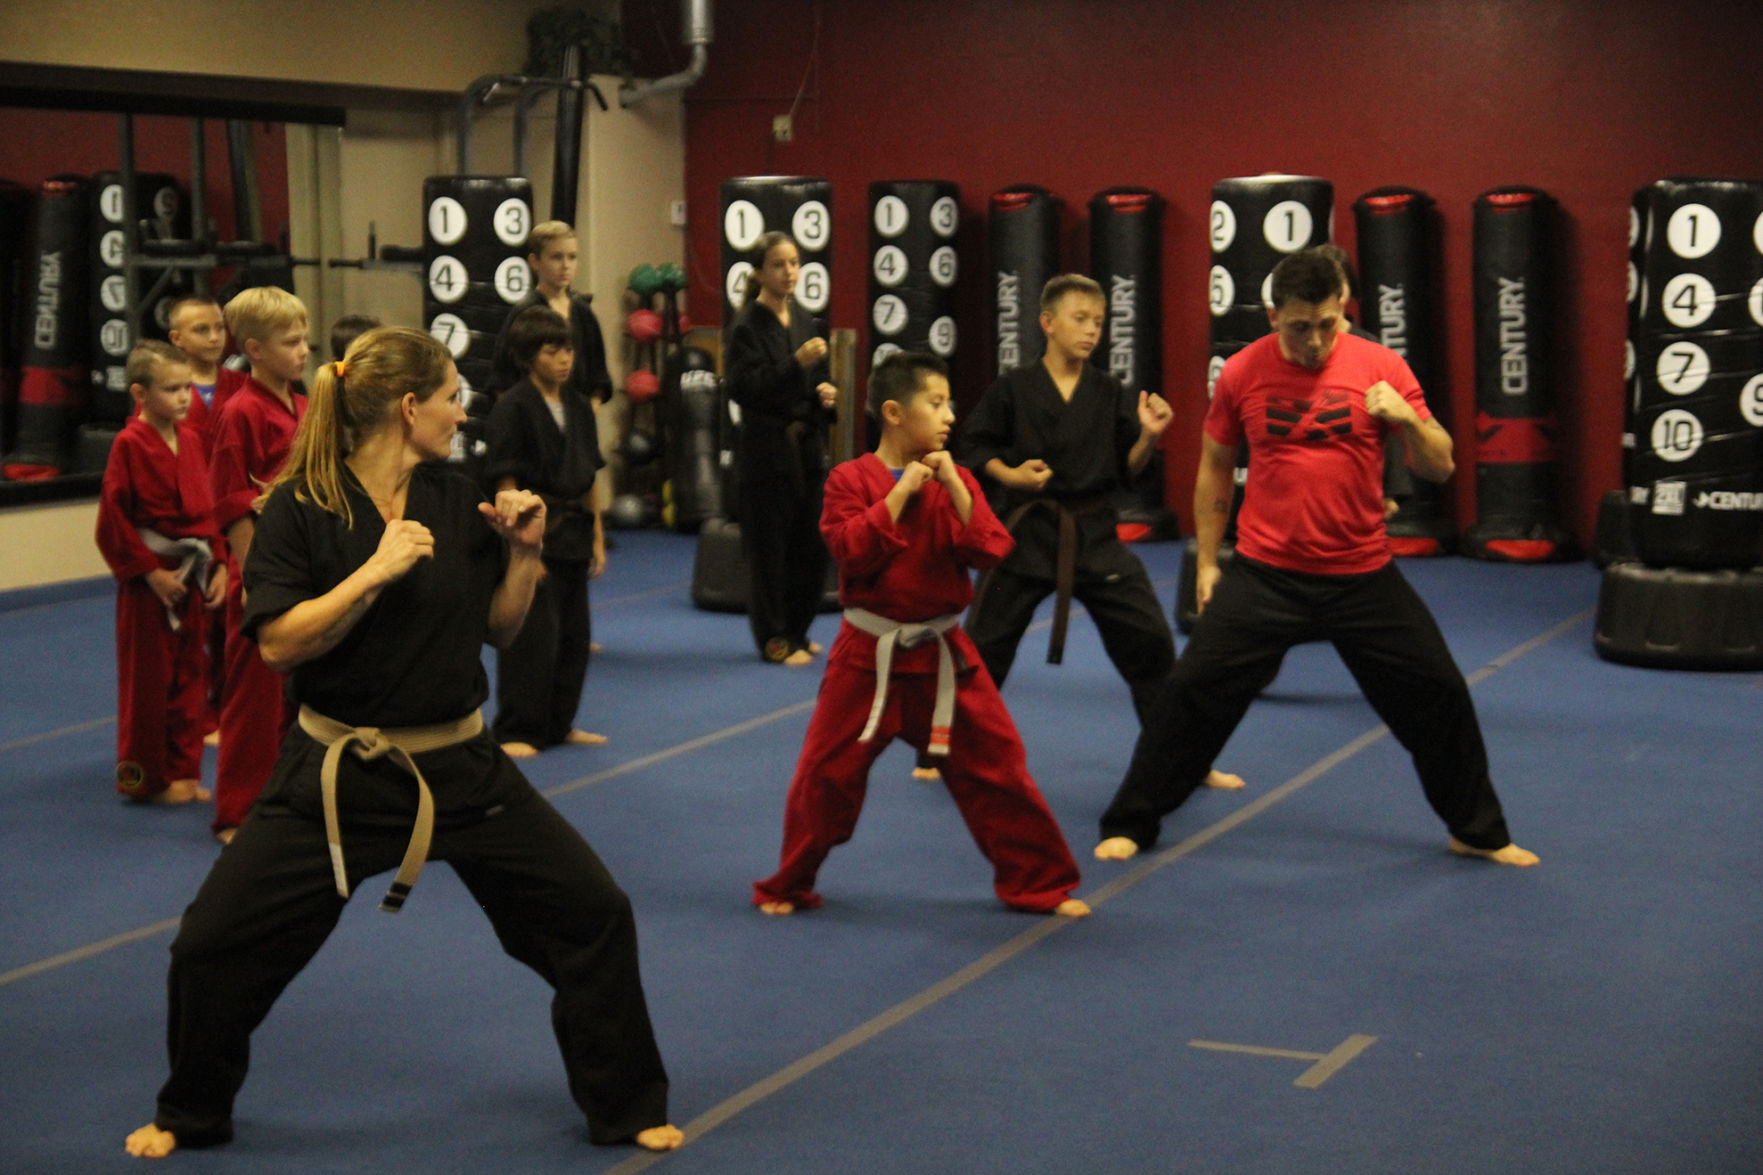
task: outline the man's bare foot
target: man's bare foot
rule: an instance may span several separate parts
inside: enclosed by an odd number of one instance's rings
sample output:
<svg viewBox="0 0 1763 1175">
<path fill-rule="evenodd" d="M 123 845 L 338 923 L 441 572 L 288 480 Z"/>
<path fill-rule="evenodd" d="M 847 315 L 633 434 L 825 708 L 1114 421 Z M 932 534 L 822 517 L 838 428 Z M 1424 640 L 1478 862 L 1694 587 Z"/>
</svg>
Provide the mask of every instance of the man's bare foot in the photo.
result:
<svg viewBox="0 0 1763 1175">
<path fill-rule="evenodd" d="M 236 835 L 238 830 L 236 826 L 217 829 L 214 833 L 214 838 L 222 845 L 228 845 L 232 842 Z"/>
<path fill-rule="evenodd" d="M 793 667 L 800 667 L 808 665 L 812 662 L 812 654 L 806 649 L 798 649 L 784 658 L 782 664 Z"/>
<path fill-rule="evenodd" d="M 1510 842 L 1500 849 L 1488 850 L 1471 847 L 1453 837 L 1448 842 L 1450 851 L 1458 855 L 1481 858 L 1501 864 L 1523 867 L 1533 866 L 1539 863 L 1540 859 L 1537 855 Z"/>
<path fill-rule="evenodd" d="M 501 744 L 501 749 L 511 758 L 526 758 L 535 757 L 538 753 L 538 749 L 529 743 L 516 741 Z"/>
<path fill-rule="evenodd" d="M 149 1124 L 131 1133 L 125 1141 L 125 1148 L 128 1154 L 138 1157 L 157 1158 L 165 1157 L 177 1148 L 176 1138 L 172 1133 L 161 1130 L 155 1125 Z"/>
<path fill-rule="evenodd" d="M 203 742 L 205 746 L 218 747 L 220 740 L 220 735 L 218 730 L 214 730 L 205 735 Z"/>
<path fill-rule="evenodd" d="M 786 916 L 794 913 L 796 907 L 789 901 L 769 901 L 760 903 L 757 908 L 763 913 L 770 916 Z"/>
<path fill-rule="evenodd" d="M 1127 860 L 1137 855 L 1139 848 L 1136 842 L 1127 837 L 1110 837 L 1097 844 L 1093 855 L 1099 860 Z"/>
<path fill-rule="evenodd" d="M 669 1151 L 677 1148 L 684 1143 L 683 1131 L 670 1124 L 643 1130 L 635 1135 L 634 1140 L 638 1146 L 651 1151 Z"/>
<path fill-rule="evenodd" d="M 1070 898 L 1061 903 L 1050 912 L 1057 916 L 1076 918 L 1089 916 L 1092 912 L 1088 904 L 1078 899 Z"/>
<path fill-rule="evenodd" d="M 942 777 L 938 768 L 934 766 L 915 766 L 911 771 L 911 778 L 927 781 L 939 781 Z"/>
<path fill-rule="evenodd" d="M 1245 787 L 1245 781 L 1238 775 L 1214 769 L 1209 772 L 1204 784 L 1207 788 L 1223 790 L 1237 790 Z"/>
<path fill-rule="evenodd" d="M 577 729 L 571 729 L 564 739 L 564 743 L 572 745 L 604 745 L 608 741 L 606 735 L 584 731 Z"/>
</svg>

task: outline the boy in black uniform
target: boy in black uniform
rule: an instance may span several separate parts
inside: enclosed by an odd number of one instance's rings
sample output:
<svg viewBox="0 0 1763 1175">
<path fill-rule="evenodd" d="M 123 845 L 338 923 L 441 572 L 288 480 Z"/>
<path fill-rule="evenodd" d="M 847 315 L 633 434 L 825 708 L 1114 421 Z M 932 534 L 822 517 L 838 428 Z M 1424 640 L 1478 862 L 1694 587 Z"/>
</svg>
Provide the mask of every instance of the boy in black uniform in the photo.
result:
<svg viewBox="0 0 1763 1175">
<path fill-rule="evenodd" d="M 1118 538 L 1116 512 L 1108 496 L 1144 468 L 1174 414 L 1162 398 L 1141 390 L 1135 398 L 1115 377 L 1087 362 L 1099 339 L 1107 306 L 1100 286 L 1088 277 L 1065 273 L 1050 280 L 1042 292 L 1040 322 L 1048 343 L 1041 362 L 1002 373 L 984 396 L 965 429 L 963 463 L 1006 489 L 1008 497 L 1003 513 L 1017 545 L 1013 554 L 985 577 L 966 624 L 990 674 L 1001 687 L 1037 605 L 1050 593 L 1058 592 L 1048 662 L 1060 663 L 1071 599 L 1076 598 L 1094 619 L 1109 657 L 1127 683 L 1140 717 L 1176 661 L 1172 634 L 1143 566 Z M 1214 770 L 1207 785 L 1231 788 L 1244 786 L 1240 778 Z"/>
<path fill-rule="evenodd" d="M 531 490 L 546 500 L 549 522 L 543 558 L 546 571 L 521 634 L 498 654 L 496 736 L 510 757 L 528 757 L 559 743 L 599 745 L 606 737 L 573 727 L 590 658 L 591 626 L 588 583 L 605 569 L 605 546 L 599 517 L 590 495 L 601 460 L 593 402 L 571 377 L 576 356 L 570 325 L 549 307 L 533 306 L 518 313 L 507 331 L 509 350 L 524 377 L 499 396 L 487 421 L 486 475 L 489 493 L 515 488 Z"/>
</svg>

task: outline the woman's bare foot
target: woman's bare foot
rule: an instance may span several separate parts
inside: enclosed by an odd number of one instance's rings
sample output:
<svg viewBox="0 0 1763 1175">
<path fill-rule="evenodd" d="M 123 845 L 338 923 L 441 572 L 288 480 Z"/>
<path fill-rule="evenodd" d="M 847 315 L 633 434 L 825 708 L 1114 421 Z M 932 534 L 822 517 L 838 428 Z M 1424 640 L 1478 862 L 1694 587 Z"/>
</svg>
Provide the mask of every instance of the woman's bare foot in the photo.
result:
<svg viewBox="0 0 1763 1175">
<path fill-rule="evenodd" d="M 817 642 L 810 640 L 807 644 L 807 651 L 813 655 L 818 655 L 823 651 L 823 647 Z"/>
<path fill-rule="evenodd" d="M 770 916 L 786 916 L 794 913 L 796 907 L 789 901 L 769 901 L 760 903 L 757 908 L 763 913 Z"/>
<path fill-rule="evenodd" d="M 128 1154 L 138 1157 L 161 1158 L 166 1156 L 176 1149 L 176 1138 L 172 1133 L 161 1130 L 155 1125 L 149 1124 L 131 1133 L 125 1141 L 125 1148 Z"/>
<path fill-rule="evenodd" d="M 608 741 L 606 735 L 584 731 L 577 729 L 571 729 L 564 739 L 564 743 L 572 745 L 604 745 Z"/>
<path fill-rule="evenodd" d="M 1078 899 L 1070 898 L 1061 903 L 1050 912 L 1057 916 L 1076 918 L 1089 916 L 1092 912 L 1088 904 Z"/>
<path fill-rule="evenodd" d="M 1139 848 L 1136 842 L 1127 837 L 1110 837 L 1097 844 L 1093 855 L 1099 860 L 1127 860 L 1137 855 Z"/>
<path fill-rule="evenodd" d="M 635 1135 L 634 1140 L 638 1146 L 651 1151 L 667 1151 L 678 1148 L 684 1141 L 683 1131 L 670 1124 L 643 1130 Z"/>
<path fill-rule="evenodd" d="M 1224 772 L 1216 769 L 1211 769 L 1203 785 L 1209 788 L 1223 790 L 1237 790 L 1245 787 L 1245 781 L 1238 775 Z"/>
<path fill-rule="evenodd" d="M 501 744 L 502 751 L 511 758 L 526 758 L 535 757 L 538 753 L 538 749 L 529 743 L 516 741 Z"/>
<path fill-rule="evenodd" d="M 934 782 L 942 779 L 939 768 L 932 766 L 915 766 L 911 771 L 911 777 L 915 779 Z"/>
<path fill-rule="evenodd" d="M 1523 867 L 1533 866 L 1539 863 L 1540 859 L 1537 855 L 1510 842 L 1500 849 L 1490 850 L 1474 848 L 1452 837 L 1448 843 L 1450 851 L 1461 856 L 1477 857 L 1501 864 Z"/>
<path fill-rule="evenodd" d="M 782 664 L 793 667 L 800 667 L 809 665 L 812 661 L 812 654 L 806 649 L 798 649 L 791 653 L 783 659 Z"/>
<path fill-rule="evenodd" d="M 238 828 L 235 826 L 215 830 L 214 835 L 215 839 L 222 845 L 229 845 L 233 840 L 237 834 Z"/>
</svg>

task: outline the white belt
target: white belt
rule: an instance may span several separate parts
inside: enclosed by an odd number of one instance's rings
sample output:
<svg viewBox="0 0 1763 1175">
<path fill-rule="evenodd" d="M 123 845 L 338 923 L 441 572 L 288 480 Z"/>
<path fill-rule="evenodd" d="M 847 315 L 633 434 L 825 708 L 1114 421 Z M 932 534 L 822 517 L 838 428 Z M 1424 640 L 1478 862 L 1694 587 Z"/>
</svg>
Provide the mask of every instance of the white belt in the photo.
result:
<svg viewBox="0 0 1763 1175">
<path fill-rule="evenodd" d="M 877 683 L 870 714 L 858 741 L 868 741 L 873 737 L 885 707 L 893 653 L 896 646 L 909 649 L 934 639 L 939 647 L 936 696 L 927 753 L 947 756 L 955 702 L 955 678 L 952 651 L 944 635 L 958 625 L 959 614 L 950 614 L 919 622 L 896 621 L 861 608 L 846 608 L 843 617 L 857 629 L 877 638 L 875 658 Z"/>
<path fill-rule="evenodd" d="M 138 527 L 137 532 L 150 551 L 159 556 L 181 559 L 177 572 L 179 579 L 200 593 L 206 593 L 209 568 L 213 558 L 210 544 L 204 539 L 193 537 L 173 539 L 150 528 Z M 181 627 L 181 620 L 175 607 L 167 606 L 166 611 L 171 630 L 178 631 Z"/>
</svg>

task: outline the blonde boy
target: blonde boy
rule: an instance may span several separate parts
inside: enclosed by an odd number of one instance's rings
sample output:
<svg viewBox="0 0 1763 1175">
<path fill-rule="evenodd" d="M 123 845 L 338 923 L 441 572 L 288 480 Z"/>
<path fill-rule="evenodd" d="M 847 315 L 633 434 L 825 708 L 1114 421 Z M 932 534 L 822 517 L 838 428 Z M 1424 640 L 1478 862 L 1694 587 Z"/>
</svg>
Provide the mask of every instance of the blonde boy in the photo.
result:
<svg viewBox="0 0 1763 1175">
<path fill-rule="evenodd" d="M 309 315 L 299 299 L 277 287 L 257 287 L 241 292 L 225 306 L 226 325 L 250 364 L 250 375 L 222 409 L 214 430 L 211 477 L 216 522 L 225 534 L 233 569 L 227 597 L 225 665 L 214 832 L 225 843 L 244 819 L 273 766 L 279 744 L 282 704 L 281 678 L 262 663 L 255 643 L 240 636 L 242 569 L 249 554 L 255 519 L 255 503 L 275 478 L 287 456 L 307 402 L 296 387 L 304 377 L 308 353 Z"/>
<path fill-rule="evenodd" d="M 207 467 L 196 432 L 184 424 L 192 402 L 191 366 L 184 353 L 162 341 L 137 344 L 126 362 L 131 395 L 139 407 L 113 443 L 102 485 L 96 534 L 97 545 L 118 581 L 116 636 L 119 696 L 116 790 L 133 799 L 178 804 L 211 798 L 200 785 L 202 742 L 206 721 L 206 662 L 203 651 L 209 612 L 224 604 L 228 580 L 226 565 L 212 560 L 220 539 L 214 523 Z"/>
</svg>

